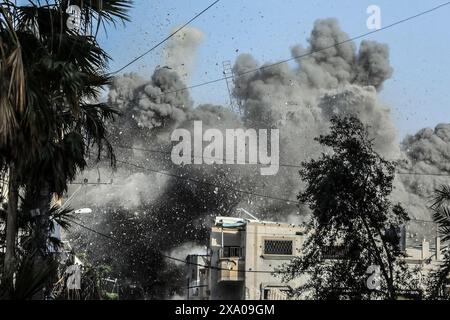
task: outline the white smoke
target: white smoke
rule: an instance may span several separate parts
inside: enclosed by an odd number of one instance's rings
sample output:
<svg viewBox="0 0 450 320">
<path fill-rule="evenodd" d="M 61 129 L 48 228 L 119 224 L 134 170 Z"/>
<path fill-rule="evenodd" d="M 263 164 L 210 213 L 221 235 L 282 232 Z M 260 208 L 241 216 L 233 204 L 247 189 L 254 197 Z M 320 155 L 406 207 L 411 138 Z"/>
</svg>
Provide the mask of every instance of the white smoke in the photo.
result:
<svg viewBox="0 0 450 320">
<path fill-rule="evenodd" d="M 116 210 L 117 206 L 131 212 L 136 209 L 146 218 L 138 225 L 146 248 L 155 247 L 183 260 L 188 253 L 204 253 L 204 248 L 197 244 L 205 244 L 211 219 L 218 215 L 234 215 L 238 206 L 260 214 L 259 218 L 298 223 L 304 221 L 308 209 L 296 206 L 296 198 L 303 186 L 296 167 L 281 165 L 277 176 L 261 177 L 257 165 L 196 165 L 174 166 L 170 160 L 171 143 L 169 134 L 176 128 L 186 128 L 192 130 L 193 120 L 202 120 L 204 129 L 215 128 L 221 130 L 239 128 L 267 129 L 276 128 L 280 130 L 280 164 L 297 165 L 328 152 L 313 139 L 329 130 L 329 118 L 335 115 L 356 115 L 368 126 L 376 151 L 390 160 L 404 160 L 399 170 L 427 173 L 448 173 L 450 168 L 450 125 L 439 125 L 435 130 L 427 129 L 405 139 L 401 146 L 397 142 L 397 131 L 391 116 L 389 107 L 381 102 L 378 95 L 385 81 L 391 77 L 393 70 L 389 62 L 389 50 L 386 45 L 364 40 L 358 48 L 340 28 L 335 19 L 317 20 L 310 37 L 308 48 L 293 47 L 292 55 L 296 57 L 307 52 L 315 52 L 297 61 L 297 67 L 292 68 L 286 63 L 268 67 L 247 54 L 238 56 L 233 69 L 236 76 L 233 94 L 242 103 L 242 114 L 235 114 L 228 108 L 212 105 L 195 106 L 185 86 L 186 78 L 194 68 L 195 54 L 204 35 L 197 29 L 188 29 L 170 42 L 165 50 L 165 67 L 159 68 L 149 78 L 128 74 L 115 78 L 109 93 L 109 103 L 123 112 L 123 116 L 113 125 L 112 139 L 116 149 L 118 159 L 151 169 L 134 168 L 120 163 L 113 180 L 118 186 L 102 186 L 91 190 L 86 201 Z M 393 201 L 402 203 L 412 217 L 429 219 L 428 200 L 433 189 L 445 182 L 445 178 L 413 175 L 404 175 L 396 177 Z M 98 171 L 93 170 L 82 174 L 94 180 Z M 107 226 L 114 215 L 105 215 L 102 223 Z M 249 193 L 285 199 L 281 201 L 247 194 Z M 159 174 L 155 170 L 182 177 L 177 179 Z M 120 146 L 135 147 L 152 151 L 121 149 Z"/>
<path fill-rule="evenodd" d="M 435 129 L 427 128 L 421 130 L 416 134 L 405 138 L 402 143 L 402 150 L 406 157 L 400 168 L 400 171 L 407 172 L 413 172 L 416 174 L 408 175 L 400 175 L 398 178 L 404 191 L 403 196 L 400 200 L 405 203 L 410 213 L 413 217 L 430 219 L 430 209 L 432 193 L 441 186 L 449 183 L 449 177 L 445 175 L 450 174 L 450 124 L 438 124 Z"/>
<path fill-rule="evenodd" d="M 145 202 L 152 202 L 165 193 L 169 177 L 160 175 L 142 172 L 136 172 L 130 173 L 130 171 L 121 167 L 115 172 L 101 168 L 100 171 L 92 170 L 84 172 L 82 177 L 87 179 L 92 184 L 85 186 L 86 190 L 82 190 L 78 199 L 78 203 L 83 202 L 90 204 L 94 203 L 97 207 L 117 206 L 132 210 Z M 100 172 L 100 181 L 102 184 L 95 185 L 99 177 L 98 172 Z"/>
<path fill-rule="evenodd" d="M 206 246 L 202 246 L 196 243 L 192 242 L 187 242 L 165 253 L 171 257 L 184 261 L 188 255 L 208 255 Z M 171 259 L 167 261 L 169 261 L 174 263 L 177 265 L 182 266 L 186 265 L 182 262 Z"/>
<path fill-rule="evenodd" d="M 327 132 L 330 118 L 335 115 L 357 115 L 365 125 L 369 126 L 369 132 L 374 141 L 376 150 L 388 159 L 395 160 L 400 156 L 400 150 L 396 138 L 396 128 L 390 116 L 389 107 L 381 103 L 376 92 L 381 89 L 384 81 L 392 75 L 392 69 L 389 63 L 389 51 L 387 46 L 373 42 L 362 42 L 358 52 L 354 43 L 348 41 L 348 35 L 341 30 L 335 19 L 317 20 L 309 40 L 310 46 L 306 49 L 296 46 L 291 50 L 294 58 L 307 52 L 314 52 L 302 58 L 297 58 L 298 68 L 292 70 L 287 63 L 267 67 L 246 54 L 239 56 L 233 69 L 237 77 L 234 93 L 243 106 L 243 119 L 246 126 L 254 128 L 278 128 L 280 132 L 281 163 L 297 165 L 316 157 L 325 150 L 315 142 L 314 138 Z M 293 167 L 283 167 L 277 176 L 259 180 L 264 187 L 258 192 L 288 199 L 294 199 L 303 186 Z M 256 210 L 264 212 L 281 220 L 282 216 L 291 214 L 297 210 L 292 207 L 292 203 L 272 202 L 268 203 L 257 198 Z"/>
<path fill-rule="evenodd" d="M 167 45 L 164 50 L 164 63 L 166 66 L 175 70 L 183 81 L 187 82 L 195 69 L 195 60 L 197 55 L 197 51 L 204 38 L 204 35 L 202 31 L 194 27 L 185 27 L 168 41 Z"/>
<path fill-rule="evenodd" d="M 185 127 L 191 130 L 193 120 L 202 120 L 204 128 L 233 129 L 239 127 L 261 129 L 276 128 L 280 130 L 280 164 L 298 165 L 320 155 L 325 150 L 314 141 L 315 137 L 327 132 L 330 118 L 334 115 L 357 115 L 368 127 L 377 151 L 393 161 L 402 157 L 396 137 L 397 133 L 390 115 L 389 107 L 381 103 L 377 93 L 382 88 L 383 82 L 391 76 L 392 68 L 389 63 L 389 51 L 386 45 L 366 41 L 361 43 L 359 51 L 354 43 L 348 41 L 348 35 L 341 30 L 335 18 L 316 21 L 306 50 L 296 45 L 292 50 L 294 56 L 307 52 L 315 53 L 297 60 L 298 68 L 292 68 L 287 64 L 280 64 L 266 68 L 248 54 L 239 55 L 233 68 L 236 75 L 234 94 L 244 107 L 242 116 L 236 115 L 226 108 L 210 105 L 194 107 L 193 103 L 178 70 L 174 66 L 185 60 L 184 67 L 189 67 L 203 36 L 199 30 L 192 28 L 186 30 L 167 45 L 165 60 L 173 62 L 173 70 L 166 68 L 158 68 L 149 80 L 133 74 L 117 77 L 111 87 L 109 98 L 110 103 L 122 111 L 123 115 L 115 126 L 115 138 L 117 144 L 162 151 L 159 155 L 155 153 L 119 150 L 121 157 L 141 165 L 149 165 L 211 184 L 218 184 L 217 188 L 192 183 L 176 182 L 200 197 L 211 199 L 217 198 L 222 210 L 238 205 L 260 213 L 265 217 L 281 220 L 285 216 L 297 213 L 295 199 L 302 186 L 296 168 L 281 166 L 277 176 L 263 177 L 257 174 L 257 166 L 224 166 L 192 165 L 179 168 L 173 166 L 167 154 L 171 149 L 170 134 L 174 128 Z M 149 200 L 161 197 L 160 190 L 170 191 L 165 188 L 166 180 L 162 180 L 163 185 L 159 188 L 154 186 L 160 183 L 155 174 L 136 172 L 123 179 L 130 187 L 130 191 L 140 187 L 149 190 L 144 196 Z M 251 196 L 220 187 L 230 185 L 235 189 L 246 190 L 259 194 L 291 200 L 286 202 Z M 115 200 L 126 197 L 120 204 L 137 204 L 142 195 L 138 191 L 136 197 L 116 192 Z M 155 189 L 145 186 L 143 174 Z M 104 204 L 113 199 L 104 196 Z M 118 171 L 119 178 L 124 171 Z"/>
</svg>

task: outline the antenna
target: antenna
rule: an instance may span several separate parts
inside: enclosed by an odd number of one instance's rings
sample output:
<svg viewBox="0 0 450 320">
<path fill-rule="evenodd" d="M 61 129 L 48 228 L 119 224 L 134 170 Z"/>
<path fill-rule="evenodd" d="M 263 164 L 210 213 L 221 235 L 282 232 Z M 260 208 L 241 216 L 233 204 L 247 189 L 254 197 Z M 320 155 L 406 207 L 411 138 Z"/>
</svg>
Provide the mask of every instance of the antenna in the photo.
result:
<svg viewBox="0 0 450 320">
<path fill-rule="evenodd" d="M 246 210 L 242 208 L 238 208 L 237 211 L 241 211 L 248 215 L 249 216 L 253 219 L 257 221 L 261 221 L 259 219 Z"/>
<path fill-rule="evenodd" d="M 241 113 L 241 106 L 239 102 L 233 97 L 232 93 L 232 89 L 234 86 L 235 77 L 231 64 L 231 60 L 227 60 L 222 62 L 223 67 L 223 71 L 224 77 L 226 81 L 227 89 L 228 90 L 230 107 L 233 111 L 237 113 Z"/>
</svg>

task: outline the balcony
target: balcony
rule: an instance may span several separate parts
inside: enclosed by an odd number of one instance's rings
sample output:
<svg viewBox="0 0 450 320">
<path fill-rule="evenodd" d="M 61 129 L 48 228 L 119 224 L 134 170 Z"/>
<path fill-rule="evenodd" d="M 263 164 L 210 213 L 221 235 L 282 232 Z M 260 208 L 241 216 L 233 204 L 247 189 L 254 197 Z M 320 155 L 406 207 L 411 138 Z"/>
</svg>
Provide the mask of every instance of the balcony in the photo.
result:
<svg viewBox="0 0 450 320">
<path fill-rule="evenodd" d="M 244 281 L 244 276 L 245 264 L 243 259 L 243 248 L 236 246 L 225 246 L 219 250 L 219 259 L 218 263 L 219 273 L 219 282 L 235 281 Z"/>
<path fill-rule="evenodd" d="M 225 282 L 244 281 L 245 277 L 245 261 L 241 259 L 237 258 L 221 258 L 218 263 L 218 269 L 219 267 L 218 276 L 218 282 Z"/>
</svg>

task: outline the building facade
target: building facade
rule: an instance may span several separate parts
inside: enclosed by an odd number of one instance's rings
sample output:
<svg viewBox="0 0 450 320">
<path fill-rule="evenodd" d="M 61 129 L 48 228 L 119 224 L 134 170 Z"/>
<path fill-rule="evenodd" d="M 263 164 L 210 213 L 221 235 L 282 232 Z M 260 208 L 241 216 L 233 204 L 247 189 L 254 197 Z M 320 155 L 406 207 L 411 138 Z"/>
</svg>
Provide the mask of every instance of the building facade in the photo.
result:
<svg viewBox="0 0 450 320">
<path fill-rule="evenodd" d="M 307 281 L 307 276 L 299 277 L 292 281 L 284 282 L 281 274 L 277 272 L 294 258 L 301 256 L 303 243 L 306 237 L 304 226 L 239 218 L 223 217 L 217 217 L 211 229 L 208 255 L 191 255 L 187 257 L 187 298 L 193 300 L 222 300 L 226 299 L 235 300 L 284 300 L 289 298 L 289 292 Z M 401 247 L 405 255 L 404 259 L 412 270 L 418 270 L 419 277 L 425 279 L 429 272 L 438 269 L 443 260 L 442 246 L 435 224 L 411 223 L 403 228 L 400 235 Z M 331 248 L 324 248 L 323 254 L 325 259 L 339 259 L 340 246 Z M 411 297 L 417 298 L 422 292 L 412 293 Z"/>
<path fill-rule="evenodd" d="M 304 227 L 283 223 L 266 222 L 239 218 L 217 217 L 211 230 L 208 256 L 188 256 L 188 291 L 190 299 L 194 297 L 193 293 L 198 293 L 194 299 L 207 299 L 220 300 L 225 299 L 248 300 L 282 300 L 288 298 L 288 292 L 300 284 L 301 279 L 286 283 L 282 281 L 281 274 L 276 273 L 286 264 L 290 262 L 293 258 L 300 255 L 304 237 Z M 198 290 L 194 290 L 196 286 Z"/>
</svg>

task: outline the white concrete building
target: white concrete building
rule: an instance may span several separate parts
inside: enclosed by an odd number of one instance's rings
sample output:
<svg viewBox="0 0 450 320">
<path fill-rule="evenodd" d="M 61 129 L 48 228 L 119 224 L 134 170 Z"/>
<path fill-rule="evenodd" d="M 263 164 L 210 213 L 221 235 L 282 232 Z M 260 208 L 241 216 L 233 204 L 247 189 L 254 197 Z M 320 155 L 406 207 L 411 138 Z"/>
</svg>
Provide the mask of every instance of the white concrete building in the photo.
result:
<svg viewBox="0 0 450 320">
<path fill-rule="evenodd" d="M 210 265 L 210 255 L 189 255 L 186 260 L 187 264 L 187 285 L 186 296 L 188 300 L 205 300 L 209 299 L 209 287 Z"/>
<path fill-rule="evenodd" d="M 249 219 L 225 217 L 217 217 L 211 230 L 208 255 L 191 255 L 187 257 L 188 272 L 187 287 L 187 298 L 194 300 L 210 299 L 215 300 L 229 299 L 242 300 L 281 300 L 288 299 L 288 292 L 297 287 L 306 281 L 307 275 L 290 282 L 283 282 L 281 275 L 276 273 L 283 265 L 290 262 L 293 258 L 301 255 L 301 250 L 306 236 L 304 227 L 283 223 L 261 221 L 254 219 Z M 425 278 L 431 270 L 439 268 L 443 258 L 442 247 L 435 224 L 411 223 L 401 231 L 401 247 L 405 254 L 405 260 L 412 270 L 419 270 L 419 277 Z M 324 249 L 325 259 L 334 259 L 341 253 L 340 246 Z M 411 293 L 412 298 L 416 293 Z M 409 298 L 406 293 L 404 298 Z"/>
<path fill-rule="evenodd" d="M 196 292 L 195 299 L 208 299 L 219 300 L 223 299 L 256 300 L 267 299 L 271 300 L 288 298 L 287 292 L 299 285 L 300 279 L 293 282 L 284 283 L 276 271 L 293 258 L 301 253 L 304 236 L 304 227 L 283 223 L 268 222 L 238 218 L 217 217 L 211 231 L 209 247 L 210 256 L 188 256 L 189 265 L 188 274 L 189 298 L 193 298 Z M 193 290 L 197 286 L 206 290 Z M 207 277 L 207 286 L 203 286 Z M 201 267 L 206 265 L 210 267 Z"/>
<path fill-rule="evenodd" d="M 438 268 L 443 261 L 443 249 L 447 244 L 441 243 L 437 225 L 433 222 L 425 221 L 410 221 L 405 227 L 402 233 L 401 240 L 401 246 L 405 254 L 405 260 L 411 267 L 418 266 L 422 266 L 422 273 L 426 274 L 431 270 Z"/>
</svg>

